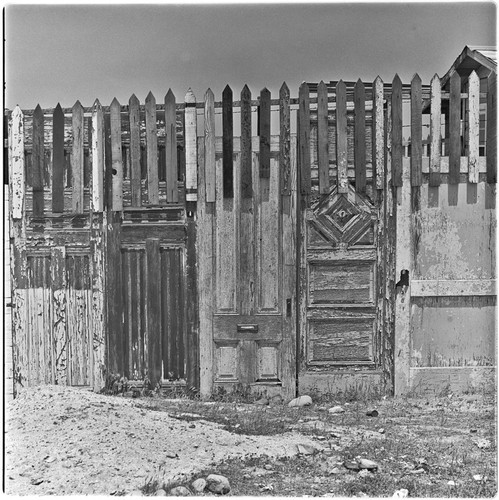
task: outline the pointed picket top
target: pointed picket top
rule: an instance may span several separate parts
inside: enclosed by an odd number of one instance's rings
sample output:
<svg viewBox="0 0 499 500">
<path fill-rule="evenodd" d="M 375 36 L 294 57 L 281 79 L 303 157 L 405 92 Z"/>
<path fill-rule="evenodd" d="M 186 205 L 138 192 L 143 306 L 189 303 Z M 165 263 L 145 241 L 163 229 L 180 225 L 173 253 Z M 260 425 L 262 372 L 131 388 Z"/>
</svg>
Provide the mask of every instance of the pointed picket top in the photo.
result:
<svg viewBox="0 0 499 500">
<path fill-rule="evenodd" d="M 155 105 L 156 101 L 156 100 L 153 94 L 152 95 L 152 91 L 149 91 L 149 92 L 146 97 L 145 101 L 146 103 L 153 102 Z"/>
<path fill-rule="evenodd" d="M 210 87 L 209 87 L 205 93 L 205 94 L 204 98 L 205 102 L 214 102 L 214 94 Z"/>
<path fill-rule="evenodd" d="M 63 114 L 62 108 L 59 102 L 54 109 L 54 114 Z"/>
<path fill-rule="evenodd" d="M 327 85 L 323 82 L 325 81 L 321 80 L 318 85 L 318 92 L 326 92 L 327 94 Z"/>
<path fill-rule="evenodd" d="M 110 107 L 113 108 L 120 110 L 121 108 L 121 106 L 119 102 L 115 96 L 112 101 Z"/>
<path fill-rule="evenodd" d="M 397 85 L 395 84 L 402 85 L 401 79 L 400 78 L 397 72 L 393 78 L 392 85 Z"/>
<path fill-rule="evenodd" d="M 468 172 L 469 176 L 468 181 L 471 183 L 478 183 L 479 177 L 479 138 L 480 116 L 480 79 L 474 70 L 468 77 L 468 90 L 469 94 L 468 99 Z"/>
<path fill-rule="evenodd" d="M 473 70 L 469 76 L 468 78 L 470 85 L 475 84 L 476 84 L 477 81 L 479 84 L 479 78 L 475 70 Z"/>
<path fill-rule="evenodd" d="M 167 92 L 164 99 L 165 103 L 174 102 L 175 102 L 176 99 L 175 96 L 172 91 L 170 87 Z"/>
<path fill-rule="evenodd" d="M 129 100 L 129 105 L 136 105 L 138 106 L 140 104 L 138 99 L 135 94 L 132 94 L 132 95 Z"/>
<path fill-rule="evenodd" d="M 421 78 L 418 73 L 415 73 L 413 76 L 412 80 L 411 78 L 411 83 L 414 82 L 422 82 Z"/>
<path fill-rule="evenodd" d="M 34 111 L 33 115 L 34 119 L 35 117 L 38 118 L 43 117 L 43 112 L 41 107 L 38 103 Z"/>
<path fill-rule="evenodd" d="M 374 82 L 373 82 L 376 87 L 380 85 L 384 85 L 382 84 L 384 83 L 382 79 L 379 75 L 375 78 Z"/>
<path fill-rule="evenodd" d="M 362 80 L 361 79 L 360 77 L 356 82 L 355 84 L 355 88 L 364 88 L 365 86 Z"/>
<path fill-rule="evenodd" d="M 304 92 L 308 92 L 309 90 L 309 89 L 308 85 L 306 81 L 303 81 L 300 86 L 299 89 L 299 93 Z"/>
<path fill-rule="evenodd" d="M 72 108 L 72 112 L 74 113 L 81 110 L 82 111 L 83 111 L 83 107 L 80 101 L 78 99 L 73 106 Z"/>
<path fill-rule="evenodd" d="M 191 88 L 189 87 L 187 92 L 185 96 L 184 102 L 187 104 L 194 104 L 196 103 L 196 99 L 194 94 Z"/>
<path fill-rule="evenodd" d="M 343 91 L 341 92 L 346 92 L 346 85 L 343 80 L 339 80 L 336 86 L 336 92 Z"/>
<path fill-rule="evenodd" d="M 223 100 L 228 99 L 232 100 L 232 95 L 233 95 L 231 87 L 227 84 L 222 93 L 222 98 Z"/>
<path fill-rule="evenodd" d="M 21 108 L 17 104 L 11 114 L 11 118 L 14 119 L 18 119 L 18 118 L 23 116 L 23 114 Z"/>
<path fill-rule="evenodd" d="M 93 108 L 94 111 L 102 108 L 101 104 L 100 103 L 99 99 L 97 99 L 94 101 Z"/>
<path fill-rule="evenodd" d="M 241 101 L 244 97 L 245 98 L 251 99 L 251 92 L 247 84 L 245 84 L 241 92 Z"/>
<path fill-rule="evenodd" d="M 262 97 L 265 96 L 270 96 L 271 94 L 271 92 L 265 87 L 261 90 L 260 94 Z"/>
<path fill-rule="evenodd" d="M 281 86 L 279 93 L 280 97 L 284 97 L 289 96 L 290 93 L 289 88 L 286 83 L 287 82 L 283 82 L 283 83 Z"/>
</svg>

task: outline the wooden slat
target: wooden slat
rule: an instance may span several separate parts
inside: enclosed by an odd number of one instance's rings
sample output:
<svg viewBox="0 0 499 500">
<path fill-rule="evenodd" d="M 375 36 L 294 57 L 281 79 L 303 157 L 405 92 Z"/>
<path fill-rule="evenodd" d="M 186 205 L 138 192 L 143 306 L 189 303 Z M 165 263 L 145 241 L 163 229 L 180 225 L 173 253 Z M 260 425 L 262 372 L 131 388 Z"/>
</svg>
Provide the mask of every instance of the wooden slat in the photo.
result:
<svg viewBox="0 0 499 500">
<path fill-rule="evenodd" d="M 160 316 L 161 307 L 160 300 L 160 277 L 158 273 L 160 266 L 159 239 L 148 238 L 145 243 L 146 250 L 147 286 L 147 297 L 146 301 L 147 307 L 147 341 L 148 363 L 148 374 L 153 387 L 161 380 L 161 339 Z"/>
<path fill-rule="evenodd" d="M 53 342 L 54 348 L 54 378 L 57 385 L 67 385 L 68 342 L 66 326 L 66 315 L 67 311 L 66 302 L 66 254 L 65 247 L 53 247 L 51 250 L 51 260 L 50 258 L 51 274 L 52 306 Z"/>
<path fill-rule="evenodd" d="M 422 186 L 422 98 L 421 94 L 422 84 L 421 79 L 418 74 L 415 74 L 411 83 L 411 168 L 411 186 Z"/>
<path fill-rule="evenodd" d="M 196 99 L 191 89 L 189 89 L 185 97 L 185 167 L 186 175 L 185 179 L 186 197 L 186 202 L 193 202 L 197 201 L 197 124 Z"/>
<path fill-rule="evenodd" d="M 130 133 L 130 174 L 129 172 L 131 188 L 131 207 L 139 207 L 142 205 L 141 192 L 141 184 L 140 145 L 140 122 L 139 101 L 135 95 L 132 95 L 129 100 L 129 111 Z"/>
<path fill-rule="evenodd" d="M 25 167 L 23 114 L 19 106 L 16 106 L 11 115 L 9 123 L 9 171 L 10 177 L 9 181 L 10 195 L 11 217 L 16 220 L 22 219 L 25 207 Z"/>
<path fill-rule="evenodd" d="M 159 205 L 159 186 L 158 163 L 157 129 L 156 122 L 156 100 L 151 91 L 146 97 L 145 104 L 146 138 L 147 150 L 147 174 L 148 200 L 151 205 Z"/>
<path fill-rule="evenodd" d="M 166 152 L 166 178 L 167 188 L 166 197 L 167 203 L 178 203 L 178 168 L 177 149 L 176 126 L 176 100 L 173 92 L 169 89 L 164 99 L 165 105 L 165 120 L 166 142 L 165 150 Z"/>
<path fill-rule="evenodd" d="M 469 182 L 474 184 L 478 183 L 479 177 L 479 167 L 478 163 L 479 159 L 479 137 L 480 115 L 480 97 L 479 99 L 480 82 L 479 78 L 475 71 L 472 71 L 468 79 L 469 89 L 469 97 L 468 102 L 469 106 L 468 121 L 469 119 L 468 132 L 468 140 L 469 150 L 468 154 L 469 164 Z"/>
<path fill-rule="evenodd" d="M 348 133 L 347 122 L 347 110 L 346 85 L 341 79 L 336 86 L 336 151 L 337 173 L 337 179 L 338 193 L 348 193 L 347 156 L 347 137 Z"/>
<path fill-rule="evenodd" d="M 123 155 L 121 143 L 121 122 L 120 105 L 117 99 L 115 97 L 111 103 L 110 110 L 111 138 L 112 181 L 112 211 L 123 211 Z"/>
<path fill-rule="evenodd" d="M 103 113 L 104 147 L 104 156 L 105 160 L 104 175 L 104 183 L 103 187 L 104 193 L 104 208 L 108 211 L 112 211 L 113 181 L 113 175 L 111 141 L 111 126 L 110 113 Z"/>
<path fill-rule="evenodd" d="M 260 163 L 259 172 L 260 178 L 266 179 L 270 178 L 270 138 L 271 116 L 271 109 L 270 107 L 271 93 L 266 87 L 260 93 L 259 118 L 260 157 Z"/>
<path fill-rule="evenodd" d="M 299 125 L 298 136 L 299 152 L 300 188 L 301 194 L 307 196 L 311 193 L 311 171 L 310 148 L 310 104 L 309 89 L 307 83 L 303 82 L 300 86 L 299 91 L 299 100 L 298 121 Z"/>
<path fill-rule="evenodd" d="M 102 212 L 104 208 L 104 170 L 105 166 L 104 145 L 104 125 L 102 107 L 97 99 L 94 104 L 92 116 L 92 194 L 91 198 L 92 202 L 92 210 L 95 212 Z"/>
<path fill-rule="evenodd" d="M 461 88 L 461 79 L 458 73 L 454 72 L 450 79 L 450 91 L 449 114 L 449 148 L 446 152 L 449 157 L 449 173 L 448 184 L 458 184 L 460 175 L 461 139 L 461 128 L 460 124 L 461 104 L 460 92 Z"/>
<path fill-rule="evenodd" d="M 204 202 L 208 203 L 216 202 L 216 181 L 215 158 L 215 122 L 214 99 L 214 95 L 210 88 L 208 89 L 205 95 L 205 113 L 204 144 L 204 172 L 203 177 L 204 181 L 201 185 L 201 190 L 203 185 L 205 186 Z"/>
<path fill-rule="evenodd" d="M 373 185 L 375 185 L 377 190 L 381 190 L 384 189 L 384 112 L 383 81 L 379 76 L 373 81 L 373 109 L 372 114 L 373 118 L 372 149 L 373 180 L 374 178 Z"/>
<path fill-rule="evenodd" d="M 492 72 L 488 79 L 487 102 L 487 124 L 486 133 L 487 177 L 487 182 L 495 184 L 497 180 L 497 103 L 496 95 L 497 90 L 496 79 L 496 73 Z"/>
<path fill-rule="evenodd" d="M 394 186 L 402 186 L 402 158 L 403 154 L 402 135 L 402 83 L 398 75 L 395 75 L 392 84 L 392 181 Z"/>
<path fill-rule="evenodd" d="M 354 154 L 355 176 L 355 183 L 356 191 L 360 193 L 365 193 L 366 189 L 366 157 L 365 144 L 366 140 L 365 133 L 365 87 L 360 78 L 356 83 L 354 89 Z"/>
<path fill-rule="evenodd" d="M 441 89 L 439 76 L 435 75 L 431 81 L 431 101 L 430 108 L 431 112 L 430 121 L 430 167 L 429 186 L 434 187 L 439 186 L 441 182 L 440 175 L 441 137 Z"/>
<path fill-rule="evenodd" d="M 252 151 L 251 136 L 252 132 L 251 125 L 251 93 L 247 85 L 245 85 L 242 90 L 241 95 L 241 174 L 241 195 L 242 199 L 252 198 L 253 194 L 252 177 Z"/>
<path fill-rule="evenodd" d="M 223 194 L 224 198 L 233 198 L 233 132 L 232 91 L 228 84 L 223 90 L 222 99 L 222 121 L 223 153 Z"/>
<path fill-rule="evenodd" d="M 44 150 L 44 117 L 40 106 L 38 104 L 33 114 L 32 137 L 32 177 L 33 199 L 33 217 L 39 217 L 43 216 L 44 208 L 44 159 L 45 155 Z"/>
<path fill-rule="evenodd" d="M 291 183 L 290 144 L 290 94 L 289 89 L 285 82 L 284 82 L 281 87 L 279 94 L 279 107 L 280 127 L 279 150 L 279 168 L 281 173 L 280 177 L 281 181 L 281 194 L 288 197 L 291 193 Z"/>
<path fill-rule="evenodd" d="M 57 104 L 53 116 L 53 129 L 52 144 L 53 148 L 52 159 L 52 166 L 53 170 L 52 177 L 52 213 L 62 213 L 64 210 L 64 171 L 65 167 L 64 148 L 64 116 L 60 104 Z"/>
<path fill-rule="evenodd" d="M 318 116 L 317 129 L 317 136 L 318 140 L 317 147 L 319 178 L 319 194 L 327 194 L 329 191 L 329 168 L 328 135 L 328 90 L 326 84 L 322 81 L 318 84 L 317 95 L 317 112 Z"/>
</svg>

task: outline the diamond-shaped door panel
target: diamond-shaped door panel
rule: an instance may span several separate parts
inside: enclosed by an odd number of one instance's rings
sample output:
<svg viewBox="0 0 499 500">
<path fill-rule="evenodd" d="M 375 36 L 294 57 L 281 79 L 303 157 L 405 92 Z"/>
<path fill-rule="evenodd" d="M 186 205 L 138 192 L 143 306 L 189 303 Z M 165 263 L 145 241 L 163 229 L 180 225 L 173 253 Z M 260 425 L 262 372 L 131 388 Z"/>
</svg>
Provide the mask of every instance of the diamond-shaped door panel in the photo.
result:
<svg viewBox="0 0 499 500">
<path fill-rule="evenodd" d="M 308 218 L 309 226 L 309 241 L 312 245 L 336 247 L 340 244 L 354 245 L 358 242 L 360 244 L 373 244 L 374 233 L 372 229 L 374 223 L 373 206 L 356 192 L 350 184 L 348 194 L 339 194 L 335 186 L 329 195 L 321 198 L 311 207 Z"/>
</svg>

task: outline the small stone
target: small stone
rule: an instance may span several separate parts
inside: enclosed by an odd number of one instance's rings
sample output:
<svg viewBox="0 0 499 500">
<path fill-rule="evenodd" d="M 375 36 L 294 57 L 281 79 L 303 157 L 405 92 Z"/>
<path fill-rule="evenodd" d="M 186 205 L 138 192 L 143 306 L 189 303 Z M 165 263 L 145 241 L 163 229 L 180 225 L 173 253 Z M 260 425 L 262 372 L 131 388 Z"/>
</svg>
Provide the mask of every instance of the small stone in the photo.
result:
<svg viewBox="0 0 499 500">
<path fill-rule="evenodd" d="M 345 412 L 345 409 L 341 406 L 333 406 L 327 411 L 331 414 L 340 414 Z"/>
<path fill-rule="evenodd" d="M 36 479 L 32 479 L 31 482 L 32 485 L 39 485 L 45 481 L 41 478 L 34 478 Z"/>
<path fill-rule="evenodd" d="M 362 458 L 358 460 L 359 467 L 362 469 L 373 470 L 377 470 L 379 465 L 375 462 L 367 459 Z"/>
<path fill-rule="evenodd" d="M 334 467 L 330 472 L 330 474 L 340 474 L 341 472 L 341 471 L 338 467 Z"/>
<path fill-rule="evenodd" d="M 178 455 L 174 453 L 171 452 L 167 452 L 165 455 L 166 458 L 169 458 L 173 459 L 178 458 Z"/>
<path fill-rule="evenodd" d="M 288 407 L 301 407 L 305 406 L 312 405 L 312 400 L 310 396 L 306 395 L 304 396 L 300 396 L 292 400 L 288 403 Z"/>
<path fill-rule="evenodd" d="M 179 486 L 170 490 L 170 495 L 173 496 L 191 496 L 191 492 L 189 489 L 184 486 Z"/>
<path fill-rule="evenodd" d="M 357 461 L 355 460 L 348 460 L 343 463 L 343 466 L 349 470 L 358 471 L 360 470 L 360 467 Z"/>
<path fill-rule="evenodd" d="M 191 485 L 192 490 L 196 493 L 201 493 L 205 490 L 207 483 L 205 479 L 203 478 L 197 478 Z"/>
<path fill-rule="evenodd" d="M 229 482 L 227 478 L 221 475 L 214 474 L 210 474 L 206 479 L 207 483 L 207 487 L 211 492 L 221 494 L 226 494 L 230 492 L 230 486 Z"/>
<path fill-rule="evenodd" d="M 373 409 L 366 412 L 366 415 L 372 417 L 378 417 L 379 414 L 377 410 L 375 409 Z"/>
<path fill-rule="evenodd" d="M 190 423 L 189 428 L 191 428 L 191 429 L 196 427 L 195 424 L 191 424 Z"/>
<path fill-rule="evenodd" d="M 385 429 L 384 428 L 380 428 L 378 431 L 378 433 L 383 434 L 385 433 Z"/>
<path fill-rule="evenodd" d="M 296 446 L 298 454 L 307 455 L 312 455 L 317 454 L 319 450 L 313 446 L 312 445 L 302 444 L 297 444 Z"/>
<path fill-rule="evenodd" d="M 450 486 L 456 486 L 456 485 L 455 481 L 451 480 L 446 483 Z"/>
<path fill-rule="evenodd" d="M 269 405 L 269 400 L 266 398 L 261 398 L 254 403 L 257 405 L 263 405 L 261 406 Z"/>
<path fill-rule="evenodd" d="M 273 469 L 272 465 L 268 464 L 265 464 L 264 468 L 267 470 L 273 470 Z"/>
<path fill-rule="evenodd" d="M 407 498 L 409 493 L 407 489 L 398 489 L 400 490 L 396 490 L 393 495 L 392 498 Z"/>
<path fill-rule="evenodd" d="M 477 433 L 477 429 L 473 428 L 474 429 L 470 429 L 470 433 Z"/>
<path fill-rule="evenodd" d="M 156 491 L 155 496 L 167 496 L 167 492 L 163 489 L 161 488 Z"/>
<path fill-rule="evenodd" d="M 371 474 L 368 469 L 363 469 L 359 472 L 358 476 L 363 478 L 367 477 Z"/>
<path fill-rule="evenodd" d="M 476 441 L 476 445 L 481 449 L 487 449 L 491 447 L 491 442 L 488 440 L 483 438 Z"/>
<path fill-rule="evenodd" d="M 56 459 L 56 458 L 51 456 L 47 456 L 45 459 L 45 462 L 48 463 L 53 463 Z"/>
</svg>

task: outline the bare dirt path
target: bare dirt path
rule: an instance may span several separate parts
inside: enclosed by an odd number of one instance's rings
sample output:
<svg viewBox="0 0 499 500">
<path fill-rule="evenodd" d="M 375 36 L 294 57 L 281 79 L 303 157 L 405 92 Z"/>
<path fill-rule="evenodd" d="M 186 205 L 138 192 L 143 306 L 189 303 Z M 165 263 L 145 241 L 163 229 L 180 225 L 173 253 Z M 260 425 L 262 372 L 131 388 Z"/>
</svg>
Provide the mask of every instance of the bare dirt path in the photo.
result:
<svg viewBox="0 0 499 500">
<path fill-rule="evenodd" d="M 291 456 L 296 454 L 298 444 L 318 445 L 308 437 L 294 432 L 271 436 L 248 436 L 226 432 L 218 424 L 198 420 L 191 422 L 170 417 L 167 413 L 144 408 L 144 400 L 139 400 L 99 395 L 88 391 L 56 386 L 44 386 L 25 390 L 6 409 L 5 466 L 6 493 L 18 495 L 119 494 L 137 492 L 151 476 L 165 482 L 179 480 L 230 457 L 242 457 L 254 455 Z"/>
</svg>

